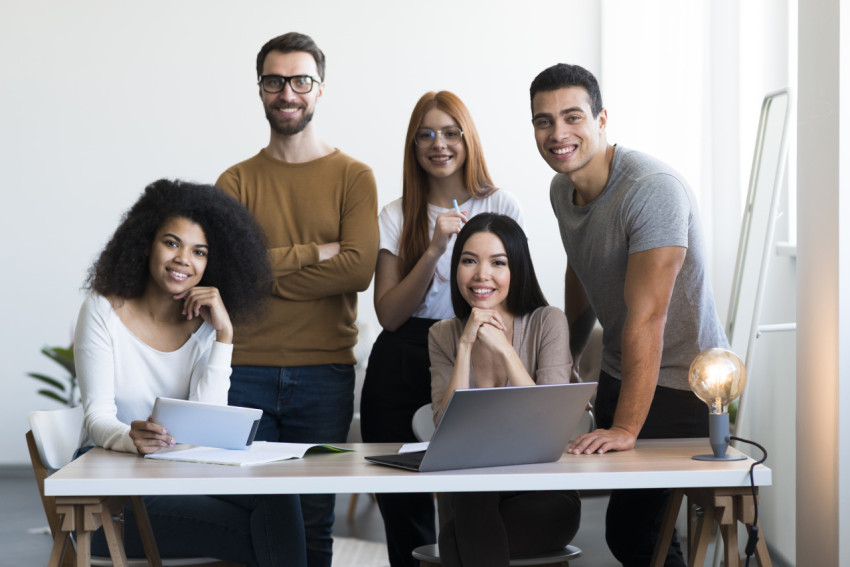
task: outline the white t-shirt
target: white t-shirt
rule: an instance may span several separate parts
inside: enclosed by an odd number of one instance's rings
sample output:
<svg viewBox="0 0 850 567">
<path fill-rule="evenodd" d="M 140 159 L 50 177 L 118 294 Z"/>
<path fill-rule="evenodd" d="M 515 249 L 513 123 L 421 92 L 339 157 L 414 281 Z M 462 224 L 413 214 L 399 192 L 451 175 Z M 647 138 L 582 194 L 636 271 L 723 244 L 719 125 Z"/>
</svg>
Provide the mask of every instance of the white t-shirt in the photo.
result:
<svg viewBox="0 0 850 567">
<path fill-rule="evenodd" d="M 175 352 L 161 352 L 153 349 L 134 335 L 123 323 L 106 298 L 92 291 L 82 305 L 76 327 L 74 345 L 75 362 L 85 413 L 86 443 L 124 452 L 137 452 L 129 434 L 132 420 L 145 420 L 150 416 L 156 397 L 160 396 L 226 405 L 230 382 L 232 345 L 215 342 L 216 331 L 207 321 Z"/>
<path fill-rule="evenodd" d="M 450 284 L 450 264 L 455 239 L 453 235 L 444 253 L 438 261 L 434 277 L 423 301 L 412 314 L 413 317 L 435 319 L 449 319 L 455 316 L 451 305 Z M 459 209 L 466 212 L 467 218 L 486 212 L 504 214 L 514 219 L 523 227 L 522 211 L 519 203 L 514 196 L 503 190 L 497 190 L 484 199 L 469 198 L 466 202 L 459 204 Z M 380 249 L 386 250 L 394 255 L 399 257 L 399 247 L 403 224 L 402 198 L 398 198 L 386 205 L 379 214 Z M 437 216 L 452 210 L 428 204 L 429 239 L 433 236 Z"/>
</svg>

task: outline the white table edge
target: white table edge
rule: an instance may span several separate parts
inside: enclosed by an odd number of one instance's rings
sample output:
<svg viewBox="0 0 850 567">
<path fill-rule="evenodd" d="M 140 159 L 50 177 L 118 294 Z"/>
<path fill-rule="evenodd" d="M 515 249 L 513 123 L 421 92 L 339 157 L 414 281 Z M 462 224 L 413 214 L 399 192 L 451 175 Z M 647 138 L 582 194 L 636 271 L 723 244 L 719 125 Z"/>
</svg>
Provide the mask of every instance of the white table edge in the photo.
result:
<svg viewBox="0 0 850 567">
<path fill-rule="evenodd" d="M 750 485 L 749 470 L 752 459 L 730 463 L 706 463 L 690 460 L 687 454 L 693 447 L 685 442 L 682 454 L 676 456 L 673 463 L 680 470 L 627 470 L 637 452 L 591 456 L 565 456 L 557 463 L 422 473 L 407 472 L 365 462 L 363 456 L 374 453 L 376 445 L 353 444 L 356 453 L 309 456 L 302 460 L 246 467 L 185 463 L 156 464 L 133 455 L 121 454 L 119 464 L 138 468 L 148 476 L 129 479 L 118 474 L 112 478 L 104 465 L 94 478 L 80 474 L 84 463 L 73 463 L 45 480 L 45 496 L 155 495 L 195 494 L 336 493 L 427 492 L 574 489 L 589 490 L 640 488 L 745 487 Z M 772 470 L 759 464 L 754 471 L 755 486 L 772 485 Z M 155 476 L 157 466 L 166 466 L 167 473 Z M 696 447 L 705 448 L 696 440 L 691 440 Z M 384 449 L 399 445 L 380 445 Z"/>
</svg>

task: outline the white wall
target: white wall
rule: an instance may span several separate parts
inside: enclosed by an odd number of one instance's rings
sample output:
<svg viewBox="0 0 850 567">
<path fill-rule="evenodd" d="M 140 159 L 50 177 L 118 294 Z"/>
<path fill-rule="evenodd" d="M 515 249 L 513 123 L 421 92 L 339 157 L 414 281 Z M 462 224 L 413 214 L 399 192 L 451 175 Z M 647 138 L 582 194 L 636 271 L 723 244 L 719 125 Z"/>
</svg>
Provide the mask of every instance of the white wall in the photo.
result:
<svg viewBox="0 0 850 567">
<path fill-rule="evenodd" d="M 801 195 L 798 204 L 798 274 L 797 403 L 797 510 L 798 514 L 797 555 L 799 565 L 849 565 L 850 558 L 850 413 L 850 242 L 847 220 L 850 216 L 850 120 L 850 7 L 841 0 L 800 1 L 799 23 L 798 180 Z"/>
<path fill-rule="evenodd" d="M 382 205 L 399 196 L 404 132 L 415 100 L 427 90 L 452 89 L 467 103 L 478 126 L 495 183 L 516 194 L 525 209 L 536 267 L 549 300 L 561 306 L 565 260 L 547 195 L 551 172 L 536 153 L 530 123 L 528 85 L 537 72 L 558 61 L 571 61 L 598 71 L 599 18 L 597 4 L 556 1 L 534 2 L 534 9 L 518 9 L 514 2 L 432 2 L 416 11 L 406 2 L 234 2 L 190 0 L 170 3 L 127 3 L 102 0 L 70 3 L 57 0 L 36 0 L 5 6 L 0 25 L 0 161 L 4 175 L 0 243 L 3 366 L 0 417 L 6 435 L 0 437 L 0 464 L 28 463 L 23 437 L 28 411 L 59 406 L 35 394 L 37 384 L 25 372 L 60 373 L 38 350 L 44 345 L 69 344 L 86 270 L 116 226 L 120 216 L 149 182 L 164 176 L 212 183 L 226 167 L 255 153 L 267 143 L 268 129 L 257 95 L 254 61 L 260 46 L 271 37 L 294 29 L 312 35 L 328 56 L 326 94 L 315 115 L 320 132 L 327 141 L 374 167 Z M 371 290 L 361 295 L 361 317 L 376 329 Z M 363 87 L 367 75 L 382 77 L 382 89 L 368 90 Z M 568 35 L 550 27 L 553 21 L 572 22 Z"/>
</svg>

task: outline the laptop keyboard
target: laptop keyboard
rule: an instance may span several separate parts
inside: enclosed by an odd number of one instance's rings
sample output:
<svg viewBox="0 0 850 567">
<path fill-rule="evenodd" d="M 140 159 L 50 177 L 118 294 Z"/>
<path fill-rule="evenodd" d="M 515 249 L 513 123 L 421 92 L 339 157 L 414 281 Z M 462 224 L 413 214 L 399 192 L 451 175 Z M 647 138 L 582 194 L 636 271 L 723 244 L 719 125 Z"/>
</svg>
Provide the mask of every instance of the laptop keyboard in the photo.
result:
<svg viewBox="0 0 850 567">
<path fill-rule="evenodd" d="M 421 463 L 425 455 L 425 451 L 406 453 L 365 457 L 368 461 L 379 464 L 384 464 L 414 470 L 418 470 Z"/>
</svg>

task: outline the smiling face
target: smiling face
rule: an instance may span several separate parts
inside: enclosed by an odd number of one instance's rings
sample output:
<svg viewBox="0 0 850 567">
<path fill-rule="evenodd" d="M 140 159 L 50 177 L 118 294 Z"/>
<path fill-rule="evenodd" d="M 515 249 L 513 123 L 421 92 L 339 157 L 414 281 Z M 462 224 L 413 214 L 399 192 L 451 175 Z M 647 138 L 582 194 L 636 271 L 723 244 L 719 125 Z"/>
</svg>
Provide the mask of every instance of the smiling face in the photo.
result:
<svg viewBox="0 0 850 567">
<path fill-rule="evenodd" d="M 204 231 L 197 223 L 182 217 L 174 217 L 166 220 L 157 231 L 149 250 L 149 276 L 151 282 L 169 294 L 177 294 L 192 288 L 200 282 L 206 269 L 209 250 Z"/>
<path fill-rule="evenodd" d="M 429 176 L 444 179 L 456 176 L 462 181 L 463 169 L 467 154 L 464 139 L 453 145 L 448 145 L 442 134 L 436 134 L 432 144 L 423 146 L 415 145 L 415 152 L 418 163 Z M 447 113 L 435 107 L 425 113 L 419 128 L 428 128 L 435 132 L 450 127 L 459 128 L 458 123 Z"/>
<path fill-rule="evenodd" d="M 298 134 L 306 128 L 312 119 L 317 101 L 323 93 L 324 83 L 314 84 L 310 93 L 300 94 L 292 92 L 291 86 L 287 84 L 281 93 L 267 93 L 260 87 L 259 92 L 270 126 L 274 132 L 286 136 Z M 288 77 L 300 75 L 307 75 L 318 78 L 318 72 L 315 60 L 311 54 L 301 51 L 285 53 L 273 51 L 267 55 L 263 65 L 263 75 L 278 75 Z"/>
<path fill-rule="evenodd" d="M 539 152 L 545 161 L 557 172 L 566 174 L 572 179 L 587 174 L 590 178 L 600 173 L 597 169 L 606 167 L 605 154 L 607 143 L 604 133 L 607 120 L 607 112 L 603 108 L 594 119 L 588 92 L 582 87 L 567 87 L 549 91 L 541 91 L 535 94 L 532 104 L 532 122 Z"/>
<path fill-rule="evenodd" d="M 499 237 L 489 232 L 478 232 L 469 237 L 463 247 L 457 269 L 457 285 L 462 297 L 472 308 L 491 309 L 506 312 L 505 303 L 509 292 L 511 275 L 505 248 Z"/>
</svg>

